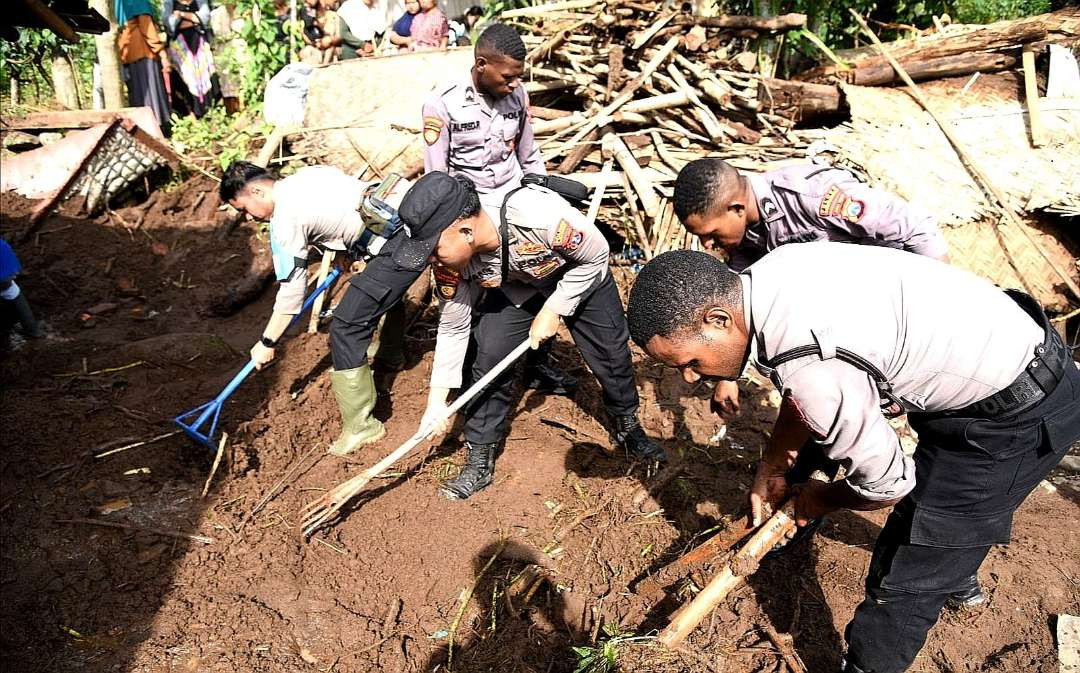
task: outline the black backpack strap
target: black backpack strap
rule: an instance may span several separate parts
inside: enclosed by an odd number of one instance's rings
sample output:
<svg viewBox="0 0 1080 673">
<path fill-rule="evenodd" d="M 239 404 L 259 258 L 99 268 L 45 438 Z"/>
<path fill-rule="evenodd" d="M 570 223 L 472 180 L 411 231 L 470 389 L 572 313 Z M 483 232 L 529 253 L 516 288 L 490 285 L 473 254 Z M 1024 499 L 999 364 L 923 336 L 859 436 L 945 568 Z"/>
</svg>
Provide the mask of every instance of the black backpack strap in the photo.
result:
<svg viewBox="0 0 1080 673">
<path fill-rule="evenodd" d="M 509 199 L 527 185 L 522 185 L 513 189 L 505 196 L 500 208 L 500 218 L 499 229 L 501 241 L 501 282 L 505 283 L 508 277 L 509 267 L 509 239 L 508 223 L 506 215 L 507 206 Z"/>
<path fill-rule="evenodd" d="M 893 417 L 904 414 L 904 408 L 900 399 L 893 391 L 891 384 L 883 372 L 870 362 L 861 356 L 846 349 L 837 347 L 835 357 L 864 371 L 874 380 L 881 402 L 881 408 L 886 417 Z M 780 365 L 799 358 L 810 356 L 822 357 L 822 351 L 820 345 L 815 344 L 792 348 L 771 358 L 764 358 L 759 361 L 763 366 L 770 369 L 775 369 Z"/>
</svg>

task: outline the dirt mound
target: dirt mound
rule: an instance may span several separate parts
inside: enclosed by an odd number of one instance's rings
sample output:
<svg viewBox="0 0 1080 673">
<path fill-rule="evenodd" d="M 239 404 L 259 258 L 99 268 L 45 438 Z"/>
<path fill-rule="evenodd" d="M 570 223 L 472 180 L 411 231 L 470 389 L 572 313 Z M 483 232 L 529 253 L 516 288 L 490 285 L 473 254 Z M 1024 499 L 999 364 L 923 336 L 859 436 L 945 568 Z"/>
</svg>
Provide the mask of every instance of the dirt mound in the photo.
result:
<svg viewBox="0 0 1080 673">
<path fill-rule="evenodd" d="M 330 365 L 325 335 L 300 335 L 286 342 L 275 365 L 249 379 L 225 406 L 220 427 L 229 433 L 228 451 L 205 499 L 201 495 L 214 456 L 173 431 L 171 416 L 209 400 L 243 363 L 271 308 L 270 292 L 230 317 L 216 317 L 212 308 L 223 287 L 259 271 L 267 247 L 257 227 L 207 224 L 194 214 L 210 199 L 185 192 L 172 208 L 158 197 L 137 228 L 135 211 L 89 220 L 52 215 L 16 247 L 27 270 L 20 283 L 49 325 L 50 336 L 0 355 L 0 415 L 5 447 L 0 486 L 3 527 L 0 623 L 0 659 L 10 671 L 283 671 L 573 671 L 582 659 L 617 661 L 627 671 L 772 671 L 779 660 L 761 625 L 793 634 L 797 650 L 811 671 L 835 671 L 844 627 L 862 594 L 862 583 L 883 514 L 838 514 L 811 540 L 770 561 L 693 633 L 683 652 L 664 652 L 648 637 L 716 570 L 664 577 L 659 594 L 643 590 L 649 577 L 737 516 L 774 411 L 767 388 L 744 388 L 744 414 L 727 428 L 708 411 L 706 387 L 690 389 L 675 374 L 637 356 L 644 423 L 681 466 L 657 476 L 610 450 L 598 388 L 564 334 L 555 348 L 558 360 L 584 380 L 575 399 L 522 394 L 493 486 L 463 503 L 437 497 L 437 483 L 455 473 L 464 458 L 457 439 L 419 450 L 373 484 L 338 524 L 304 543 L 296 530 L 301 507 L 412 435 L 424 408 L 435 328 L 431 311 L 414 324 L 407 340 L 408 367 L 395 375 L 382 375 L 379 416 L 387 420 L 387 438 L 349 461 L 324 453 L 340 424 L 326 372 Z M 1052 616 L 1080 611 L 1076 480 L 1037 490 L 1016 516 L 1014 544 L 993 550 L 980 576 L 991 597 L 985 609 L 944 616 L 917 663 L 917 671 L 1056 671 Z M 26 231 L 25 215 L 4 212 L 3 233 Z M 87 517 L 127 527 L 113 528 L 84 523 Z M 462 592 L 471 588 L 471 600 L 462 612 Z"/>
</svg>

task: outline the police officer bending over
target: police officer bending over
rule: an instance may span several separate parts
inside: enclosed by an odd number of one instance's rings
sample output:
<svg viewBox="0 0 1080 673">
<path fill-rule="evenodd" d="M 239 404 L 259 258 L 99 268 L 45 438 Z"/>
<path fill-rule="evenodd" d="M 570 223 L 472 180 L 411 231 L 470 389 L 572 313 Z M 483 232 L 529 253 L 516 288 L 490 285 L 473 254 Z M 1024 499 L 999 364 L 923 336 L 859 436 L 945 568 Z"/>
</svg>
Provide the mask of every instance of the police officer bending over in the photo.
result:
<svg viewBox="0 0 1080 673">
<path fill-rule="evenodd" d="M 441 171 L 469 177 L 480 194 L 504 195 L 520 185 L 524 175 L 547 175 L 546 167 L 535 142 L 528 109 L 529 99 L 520 79 L 524 71 L 526 48 L 516 31 L 506 24 L 495 24 L 485 29 L 476 42 L 474 63 L 469 72 L 438 88 L 423 104 L 424 163 L 426 172 Z M 526 358 L 526 387 L 558 394 L 571 394 L 577 383 L 576 378 L 548 364 L 551 342 L 546 342 L 538 351 L 530 351 Z"/>
<path fill-rule="evenodd" d="M 871 561 L 866 593 L 847 629 L 846 671 L 897 673 L 909 668 L 951 592 L 967 590 L 991 545 L 1009 543 L 1013 512 L 1080 436 L 1080 373 L 1038 304 L 1020 291 L 1003 292 L 983 279 L 930 258 L 889 249 L 826 243 L 781 246 L 738 275 L 708 254 L 681 250 L 652 259 L 639 275 L 629 299 L 628 319 L 633 340 L 692 383 L 704 377 L 733 380 L 751 357 L 783 394 L 780 411 L 748 497 L 754 522 L 760 522 L 789 494 L 795 498 L 796 522 L 802 525 L 838 509 L 872 510 L 896 505 L 879 535 Z M 840 481 L 789 484 L 785 475 L 806 452 L 815 448 L 847 469 Z M 883 413 L 907 413 L 920 439 L 913 458 L 906 457 Z"/>
<path fill-rule="evenodd" d="M 632 457 L 663 461 L 663 450 L 646 436 L 637 418 L 639 400 L 633 374 L 624 311 L 608 266 L 609 247 L 599 231 L 557 193 L 539 186 L 527 186 L 511 194 L 505 201 L 506 237 L 500 235 L 500 199 L 481 199 L 468 179 L 435 172 L 423 176 L 403 199 L 399 213 L 410 236 L 395 249 L 394 258 L 399 267 L 422 268 L 432 261 L 443 265 L 436 273 L 437 290 L 442 306 L 428 405 L 421 425 L 430 427 L 445 407 L 449 390 L 462 387 L 466 379 L 477 380 L 527 338 L 534 349 L 554 335 L 563 320 L 590 367 L 600 381 L 605 405 L 613 419 L 612 440 Z M 497 379 L 466 408 L 467 464 L 459 476 L 443 485 L 442 494 L 451 499 L 464 499 L 492 483 L 495 456 L 499 443 L 504 439 L 511 398 L 512 376 L 508 372 Z M 464 371 L 471 338 L 474 351 L 469 371 Z"/>
<path fill-rule="evenodd" d="M 279 181 L 264 168 L 244 161 L 236 161 L 225 172 L 219 190 L 221 200 L 256 219 L 269 222 L 271 252 L 279 286 L 272 315 L 259 341 L 251 348 L 251 358 L 260 369 L 274 358 L 277 343 L 293 317 L 301 310 L 306 290 L 309 247 L 346 252 L 354 259 L 363 257 L 385 240 L 378 234 L 392 216 L 391 204 L 398 202 L 410 183 L 393 174 L 381 183 L 363 183 L 334 167 L 308 166 Z M 377 400 L 372 372 L 367 363 L 366 346 L 356 353 L 345 343 L 332 343 L 335 371 L 331 372 L 332 386 L 342 414 L 343 430 L 329 452 L 344 456 L 367 444 L 378 441 L 385 433 L 382 423 L 370 415 Z M 403 364 L 404 308 L 400 303 L 385 322 L 375 365 L 398 370 Z"/>
<path fill-rule="evenodd" d="M 686 229 L 697 236 L 707 251 L 726 251 L 729 267 L 739 272 L 769 251 L 783 244 L 827 240 L 899 248 L 947 262 L 947 245 L 933 217 L 889 192 L 868 186 L 846 169 L 813 164 L 797 165 L 746 177 L 729 164 L 715 157 L 691 161 L 678 173 L 673 196 L 674 210 Z M 717 384 L 713 400 L 714 407 L 726 413 L 738 413 L 738 386 L 733 381 Z"/>
</svg>

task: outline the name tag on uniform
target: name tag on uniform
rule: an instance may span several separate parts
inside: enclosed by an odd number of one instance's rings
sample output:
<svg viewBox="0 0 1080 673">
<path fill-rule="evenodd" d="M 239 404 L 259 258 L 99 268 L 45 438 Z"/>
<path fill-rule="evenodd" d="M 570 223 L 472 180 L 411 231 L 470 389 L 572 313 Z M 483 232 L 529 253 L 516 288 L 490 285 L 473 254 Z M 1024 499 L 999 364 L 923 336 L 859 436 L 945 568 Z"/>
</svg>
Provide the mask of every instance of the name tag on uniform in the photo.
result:
<svg viewBox="0 0 1080 673">
<path fill-rule="evenodd" d="M 459 122 L 452 123 L 451 128 L 451 132 L 465 132 L 478 130 L 480 127 L 480 123 L 477 119 L 472 121 L 464 122 L 457 123 Z"/>
</svg>

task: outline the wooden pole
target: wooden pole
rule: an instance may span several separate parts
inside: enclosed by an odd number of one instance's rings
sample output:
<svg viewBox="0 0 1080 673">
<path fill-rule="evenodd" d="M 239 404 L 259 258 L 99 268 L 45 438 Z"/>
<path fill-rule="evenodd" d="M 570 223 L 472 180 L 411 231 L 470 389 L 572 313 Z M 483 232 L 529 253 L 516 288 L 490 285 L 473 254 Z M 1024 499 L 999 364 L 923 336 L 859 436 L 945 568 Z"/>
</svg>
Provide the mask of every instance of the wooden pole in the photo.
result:
<svg viewBox="0 0 1080 673">
<path fill-rule="evenodd" d="M 641 201 L 643 210 L 649 218 L 655 218 L 660 208 L 659 198 L 651 181 L 647 178 L 631 152 L 621 138 L 609 131 L 605 134 L 604 143 L 610 143 L 612 155 L 623 171 Z M 643 246 L 648 248 L 648 242 L 644 241 Z"/>
<path fill-rule="evenodd" d="M 90 6 L 109 21 L 109 30 L 105 33 L 94 37 L 96 51 L 100 65 L 105 108 L 112 110 L 124 107 L 127 103 L 126 90 L 122 80 L 117 43 L 118 31 L 117 27 L 113 0 L 91 0 Z"/>
<path fill-rule="evenodd" d="M 312 305 L 308 329 L 308 333 L 314 334 L 318 332 L 318 327 L 319 319 L 323 304 L 327 293 L 319 293 Z M 326 250 L 323 255 L 318 274 L 316 286 L 320 286 L 325 282 L 336 253 L 332 250 Z"/>
<path fill-rule="evenodd" d="M 1055 263 L 1043 248 L 1026 229 L 1003 195 L 971 158 L 953 133 L 950 126 L 933 111 L 919 88 L 893 56 L 887 50 L 859 13 L 849 8 L 849 11 L 884 57 L 888 60 L 911 91 L 912 95 L 935 121 L 969 170 L 998 203 L 1000 210 L 1011 223 L 1021 232 L 1031 245 L 1035 248 L 1073 294 L 1076 298 L 1080 298 L 1080 289 L 1070 276 Z"/>
<path fill-rule="evenodd" d="M 23 5 L 53 32 L 66 41 L 72 43 L 77 43 L 79 39 L 77 34 L 73 28 L 62 18 L 47 6 L 40 0 L 23 0 Z"/>
<path fill-rule="evenodd" d="M 657 638 L 660 642 L 670 649 L 678 647 L 700 622 L 735 588 L 743 582 L 745 575 L 740 573 L 749 568 L 756 568 L 757 562 L 775 545 L 795 531 L 794 510 L 793 502 L 789 500 L 775 512 L 691 602 L 678 611 Z"/>
<path fill-rule="evenodd" d="M 1027 44 L 1023 49 L 1022 54 L 1025 88 L 1025 97 L 1028 109 L 1031 139 L 1032 146 L 1037 148 L 1045 145 L 1042 120 L 1039 110 L 1039 96 L 1036 75 L 1034 50 Z"/>
</svg>

